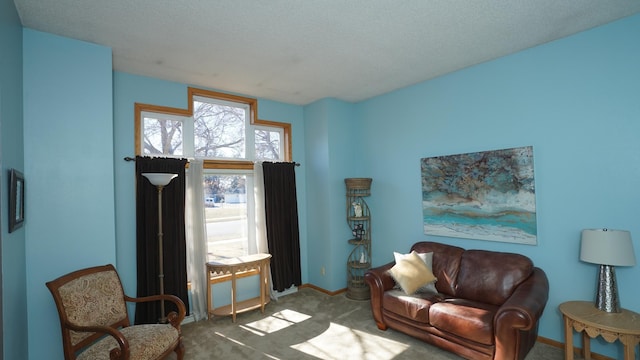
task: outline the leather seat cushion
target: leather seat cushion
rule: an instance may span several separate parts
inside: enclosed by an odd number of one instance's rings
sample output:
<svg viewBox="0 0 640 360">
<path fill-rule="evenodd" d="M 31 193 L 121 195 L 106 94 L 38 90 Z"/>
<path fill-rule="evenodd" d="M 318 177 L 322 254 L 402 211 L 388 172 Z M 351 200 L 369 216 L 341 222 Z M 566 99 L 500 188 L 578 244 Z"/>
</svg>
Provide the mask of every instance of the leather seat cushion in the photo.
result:
<svg viewBox="0 0 640 360">
<path fill-rule="evenodd" d="M 429 316 L 430 324 L 440 330 L 486 345 L 493 345 L 494 341 L 494 337 L 493 320 L 498 308 L 497 306 L 461 299 L 451 298 L 438 303 L 432 304 L 429 308 Z"/>
<path fill-rule="evenodd" d="M 418 322 L 429 323 L 429 309 L 432 304 L 440 300 L 442 298 L 437 293 L 429 292 L 418 292 L 408 296 L 404 291 L 398 289 L 394 289 L 385 292 L 383 296 L 383 308 L 386 310 Z"/>
</svg>

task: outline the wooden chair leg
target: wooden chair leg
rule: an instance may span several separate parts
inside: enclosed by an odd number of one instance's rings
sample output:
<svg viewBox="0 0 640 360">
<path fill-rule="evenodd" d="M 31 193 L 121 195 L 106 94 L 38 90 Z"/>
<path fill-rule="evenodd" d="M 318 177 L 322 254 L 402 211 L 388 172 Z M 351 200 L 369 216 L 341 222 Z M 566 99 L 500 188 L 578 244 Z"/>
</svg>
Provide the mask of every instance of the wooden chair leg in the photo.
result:
<svg viewBox="0 0 640 360">
<path fill-rule="evenodd" d="M 183 360 L 185 352 L 185 349 L 182 340 L 180 340 L 177 346 L 174 351 L 177 355 L 177 360 Z"/>
</svg>

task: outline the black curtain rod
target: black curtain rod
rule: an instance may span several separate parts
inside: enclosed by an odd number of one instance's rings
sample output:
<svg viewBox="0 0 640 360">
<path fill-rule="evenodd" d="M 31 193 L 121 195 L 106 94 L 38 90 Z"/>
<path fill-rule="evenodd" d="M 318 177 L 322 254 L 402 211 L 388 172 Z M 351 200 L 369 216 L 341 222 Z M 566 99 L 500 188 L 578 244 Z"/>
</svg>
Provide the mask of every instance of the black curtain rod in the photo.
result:
<svg viewBox="0 0 640 360">
<path fill-rule="evenodd" d="M 135 161 L 136 159 L 132 157 L 127 157 L 129 156 L 123 158 L 125 159 L 123 160 L 128 161 Z M 299 166 L 302 164 L 295 162 L 294 161 L 295 166 Z"/>
</svg>

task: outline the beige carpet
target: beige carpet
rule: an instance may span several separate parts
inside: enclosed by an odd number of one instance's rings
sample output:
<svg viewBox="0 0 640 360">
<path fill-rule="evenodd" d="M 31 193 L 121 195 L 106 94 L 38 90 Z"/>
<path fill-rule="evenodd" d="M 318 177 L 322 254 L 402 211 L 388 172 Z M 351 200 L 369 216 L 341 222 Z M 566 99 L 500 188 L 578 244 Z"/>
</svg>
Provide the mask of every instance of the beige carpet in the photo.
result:
<svg viewBox="0 0 640 360">
<path fill-rule="evenodd" d="M 232 323 L 231 317 L 217 317 L 210 320 L 187 324 L 182 327 L 187 360 L 231 359 L 280 359 L 365 360 L 414 359 L 447 360 L 461 358 L 394 330 L 379 331 L 371 316 L 369 301 L 356 301 L 346 298 L 344 294 L 333 296 L 327 295 L 309 288 L 304 288 L 294 294 L 283 297 L 268 304 L 264 315 L 258 310 L 237 315 L 237 323 Z M 539 342 L 528 355 L 527 360 L 563 360 L 562 350 Z"/>
</svg>

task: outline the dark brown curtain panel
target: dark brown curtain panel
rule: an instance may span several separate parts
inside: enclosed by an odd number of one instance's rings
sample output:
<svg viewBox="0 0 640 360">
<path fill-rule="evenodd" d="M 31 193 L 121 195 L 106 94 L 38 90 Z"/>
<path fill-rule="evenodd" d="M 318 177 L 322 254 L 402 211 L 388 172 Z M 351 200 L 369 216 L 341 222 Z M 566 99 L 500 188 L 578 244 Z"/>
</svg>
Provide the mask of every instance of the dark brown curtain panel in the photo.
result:
<svg viewBox="0 0 640 360">
<path fill-rule="evenodd" d="M 136 206 L 137 228 L 137 297 L 160 294 L 159 278 L 158 219 L 158 190 L 141 173 L 174 173 L 179 174 L 162 190 L 163 244 L 164 293 L 176 295 L 184 302 L 189 315 L 189 306 L 187 288 L 185 227 L 185 167 L 187 160 L 183 159 L 155 158 L 137 156 L 136 161 Z M 157 323 L 160 317 L 160 302 L 136 303 L 135 324 Z M 173 304 L 165 301 L 165 313 L 177 310 Z"/>
<path fill-rule="evenodd" d="M 271 271 L 274 290 L 283 291 L 293 285 L 299 286 L 301 282 L 300 249 L 296 186 L 294 163 L 275 163 L 265 162 L 263 164 L 265 199 L 266 227 L 269 251 L 272 255 L 271 264 Z"/>
</svg>

